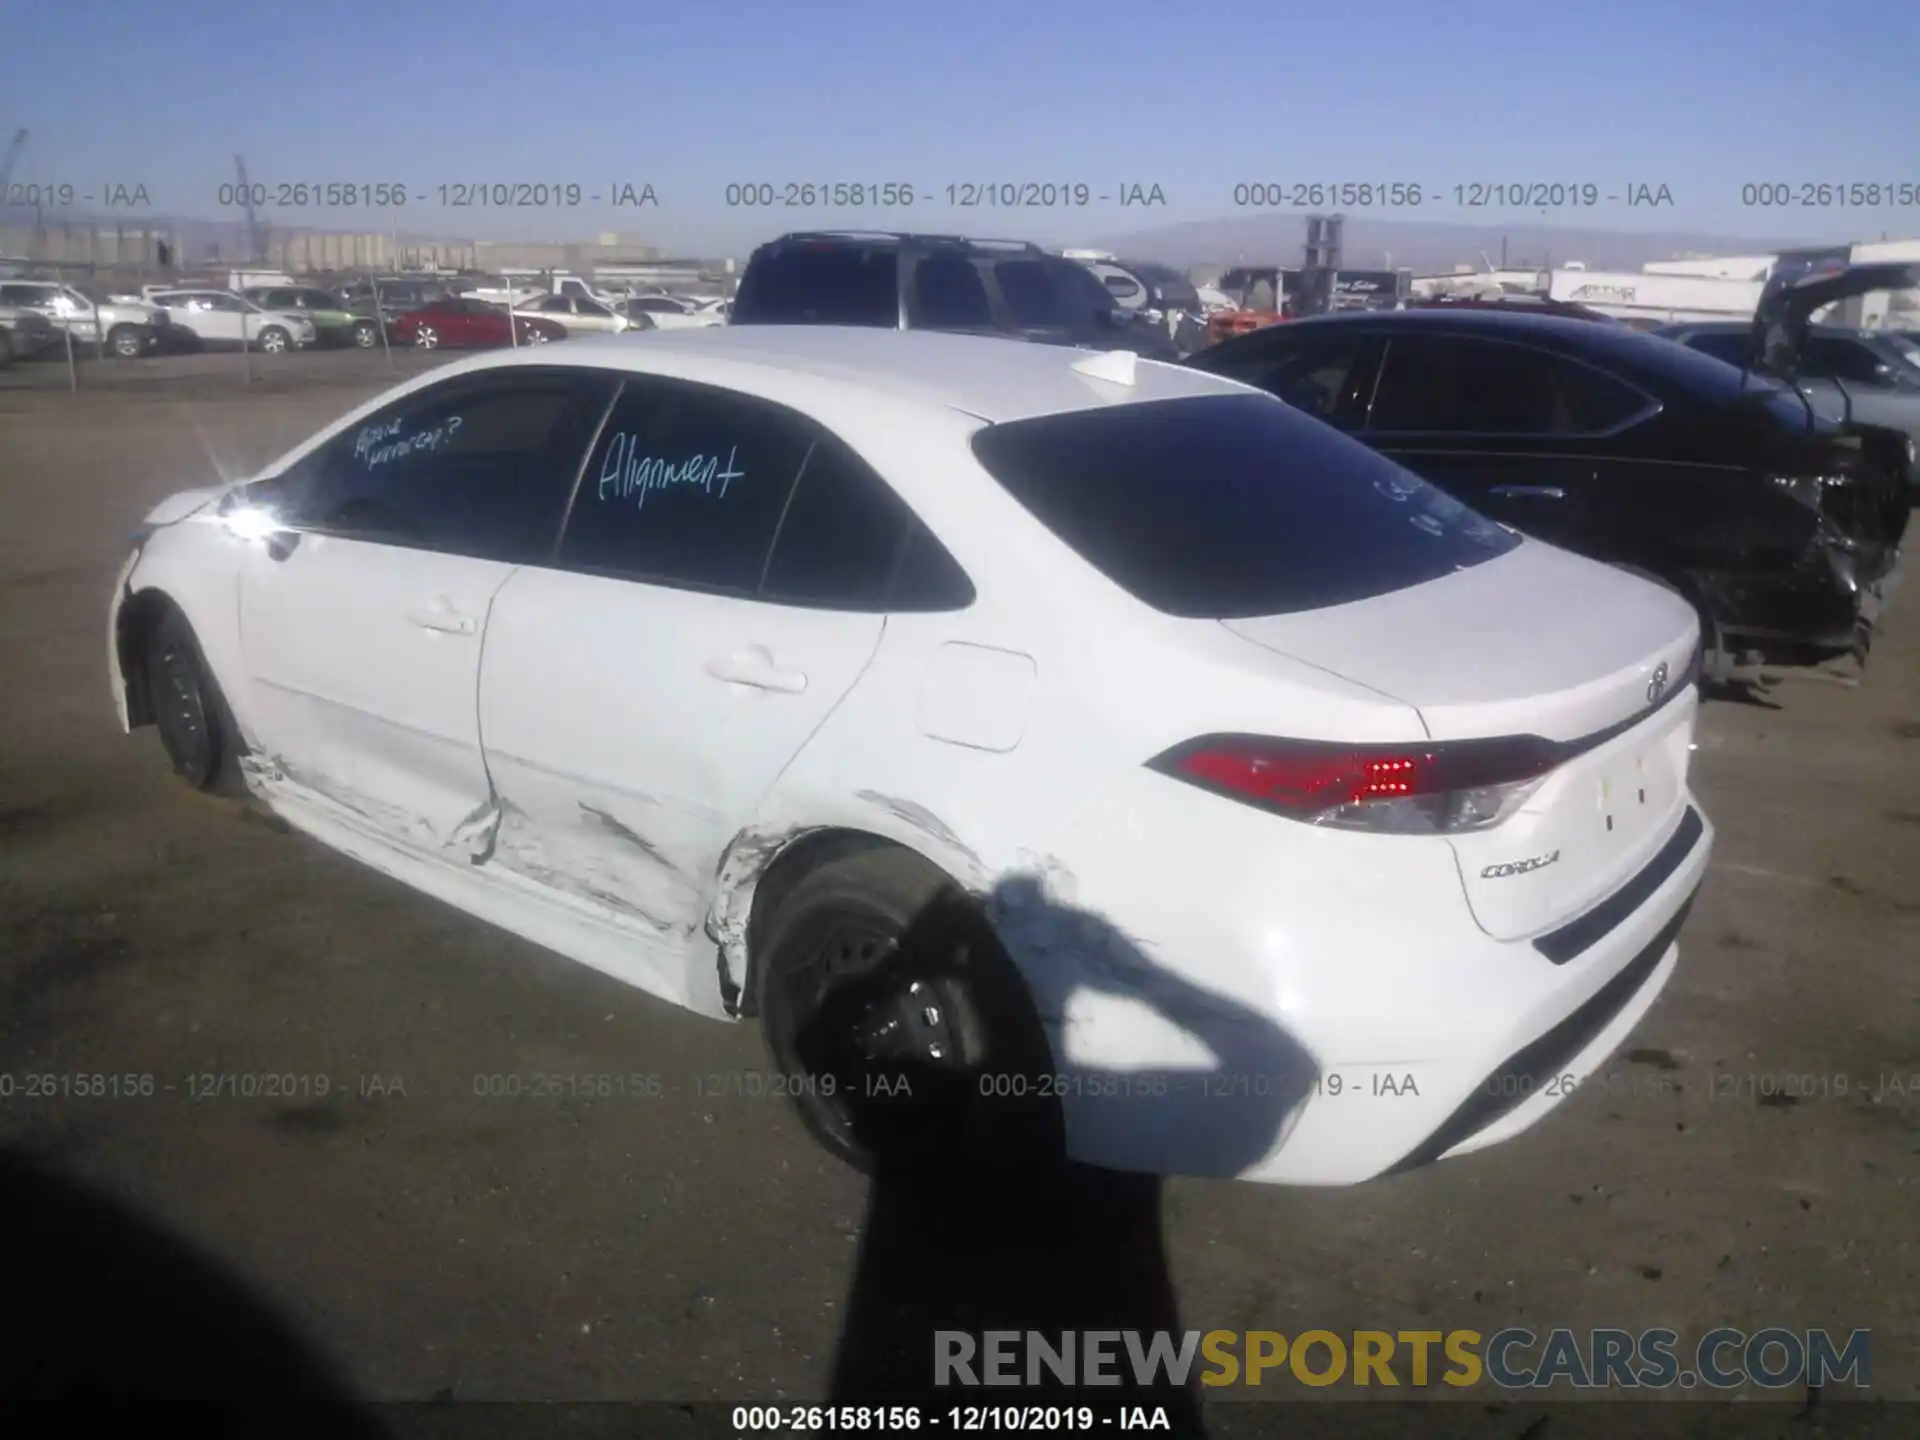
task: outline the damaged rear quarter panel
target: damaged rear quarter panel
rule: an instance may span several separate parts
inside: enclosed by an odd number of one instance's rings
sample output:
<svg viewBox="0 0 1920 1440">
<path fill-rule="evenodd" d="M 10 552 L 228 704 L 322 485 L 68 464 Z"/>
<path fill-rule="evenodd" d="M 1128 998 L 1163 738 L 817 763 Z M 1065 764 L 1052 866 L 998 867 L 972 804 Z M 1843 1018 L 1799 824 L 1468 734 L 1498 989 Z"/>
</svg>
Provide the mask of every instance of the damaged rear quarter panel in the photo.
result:
<svg viewBox="0 0 1920 1440">
<path fill-rule="evenodd" d="M 748 983 L 747 929 L 759 880 L 789 846 L 808 834 L 834 829 L 877 837 L 917 853 L 960 886 L 984 898 L 1002 876 L 1042 867 L 1057 840 L 1115 782 L 1116 768 L 1137 763 L 1130 747 L 1095 716 L 1071 688 L 1048 680 L 1067 671 L 1058 631 L 1033 617 L 996 610 L 986 599 L 959 615 L 892 615 L 878 651 L 849 701 L 838 709 L 794 759 L 725 852 L 712 883 L 706 932 L 718 946 L 726 984 L 743 991 Z M 915 723 L 922 681 L 941 646 L 950 640 L 1030 654 L 1038 676 L 1028 728 L 1017 747 L 1001 753 L 928 738 Z"/>
</svg>

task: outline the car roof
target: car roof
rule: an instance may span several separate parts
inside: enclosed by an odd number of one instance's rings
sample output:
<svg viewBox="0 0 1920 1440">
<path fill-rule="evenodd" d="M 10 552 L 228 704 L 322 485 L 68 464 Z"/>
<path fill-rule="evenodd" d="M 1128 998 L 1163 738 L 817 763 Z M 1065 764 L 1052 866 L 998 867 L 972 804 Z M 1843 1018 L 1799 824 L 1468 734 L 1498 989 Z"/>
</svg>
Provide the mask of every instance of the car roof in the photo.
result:
<svg viewBox="0 0 1920 1440">
<path fill-rule="evenodd" d="M 1073 365 L 1099 358 L 1103 352 L 996 337 L 859 327 L 769 325 L 666 330 L 572 340 L 564 359 L 639 373 L 679 374 L 684 361 L 719 383 L 754 390 L 756 376 L 772 370 L 872 391 L 997 423 L 1117 404 L 1201 396 L 1257 393 L 1236 382 L 1176 365 L 1137 359 L 1132 386 L 1095 379 L 1075 371 Z M 492 353 L 465 363 L 473 368 L 517 364 L 555 364 L 557 358 L 545 347 Z M 649 364 L 655 355 L 669 364 Z"/>
<path fill-rule="evenodd" d="M 1254 352 L 1262 338 L 1282 333 L 1291 335 L 1344 326 L 1363 327 L 1377 333 L 1433 332 L 1512 340 L 1584 361 L 1648 383 L 1695 394 L 1739 392 L 1744 384 L 1739 369 L 1660 335 L 1568 316 L 1485 308 L 1463 307 L 1349 312 L 1311 317 L 1257 330 L 1199 353 Z"/>
<path fill-rule="evenodd" d="M 834 244 L 867 247 L 918 247 L 980 253 L 1008 253 L 1026 255 L 1050 255 L 1043 248 L 1030 241 L 930 233 L 850 230 L 817 230 L 785 233 L 759 247 L 763 250 L 802 245 L 825 247 Z"/>
</svg>

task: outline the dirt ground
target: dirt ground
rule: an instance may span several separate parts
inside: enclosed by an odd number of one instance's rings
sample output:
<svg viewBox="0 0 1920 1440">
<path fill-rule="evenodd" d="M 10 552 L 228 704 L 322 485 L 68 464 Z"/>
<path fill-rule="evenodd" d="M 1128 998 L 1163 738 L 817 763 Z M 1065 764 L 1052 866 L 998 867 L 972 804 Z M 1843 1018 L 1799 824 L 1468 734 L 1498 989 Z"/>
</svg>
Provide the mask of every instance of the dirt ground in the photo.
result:
<svg viewBox="0 0 1920 1440">
<path fill-rule="evenodd" d="M 1920 1398 L 1920 634 L 1898 596 L 1862 687 L 1785 684 L 1766 705 L 1712 702 L 1703 717 L 1695 783 L 1720 832 L 1713 868 L 1684 933 L 1679 974 L 1622 1056 L 1611 1094 L 1592 1086 L 1515 1143 L 1345 1192 L 1091 1179 L 1076 1221 L 1059 1227 L 1003 1194 L 919 1234 L 924 1215 L 824 1157 L 779 1100 L 715 1092 L 707 1077 L 765 1068 L 758 1032 L 687 1016 L 417 895 L 233 804 L 192 795 L 169 774 L 153 733 L 119 734 L 108 698 L 104 627 L 111 580 L 145 509 L 169 492 L 245 472 L 390 381 L 379 354 L 256 359 L 250 388 L 234 355 L 84 366 L 74 395 L 62 364 L 0 371 L 0 994 L 0 1147 L 42 1160 L 212 1256 L 331 1364 L 351 1393 L 372 1399 L 777 1401 L 824 1397 L 868 1333 L 937 1318 L 958 1256 L 1000 1256 L 1021 1235 L 1048 1237 L 1020 1263 L 1048 1285 L 1099 1272 L 1121 1313 L 1197 1329 L 1670 1328 L 1694 1338 L 1715 1327 L 1872 1330 L 1874 1394 Z M 559 1101 L 486 1097 L 488 1078 L 540 1073 L 663 1075 L 661 1096 Z M 154 1076 L 153 1094 L 28 1096 L 29 1075 Z M 196 1093 L 221 1075 L 290 1077 L 277 1097 Z M 1301 1386 L 1274 1380 L 1208 1408 L 1226 1434 L 1243 1400 L 1302 1398 Z M 89 1257 L 46 1257 L 79 1275 Z"/>
</svg>

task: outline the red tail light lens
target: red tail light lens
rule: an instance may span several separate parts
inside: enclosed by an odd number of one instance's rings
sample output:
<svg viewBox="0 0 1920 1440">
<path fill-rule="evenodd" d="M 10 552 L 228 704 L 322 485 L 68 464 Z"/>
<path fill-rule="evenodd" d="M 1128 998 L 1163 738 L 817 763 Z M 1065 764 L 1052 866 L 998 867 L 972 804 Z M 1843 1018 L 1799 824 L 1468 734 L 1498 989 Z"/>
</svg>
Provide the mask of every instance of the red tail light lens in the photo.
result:
<svg viewBox="0 0 1920 1440">
<path fill-rule="evenodd" d="M 1213 792 L 1299 820 L 1339 828 L 1402 834 L 1460 833 L 1488 828 L 1510 816 L 1562 758 L 1558 745 L 1536 737 L 1399 745 L 1357 745 L 1244 736 L 1211 736 L 1176 747 L 1151 762 L 1151 768 Z"/>
</svg>

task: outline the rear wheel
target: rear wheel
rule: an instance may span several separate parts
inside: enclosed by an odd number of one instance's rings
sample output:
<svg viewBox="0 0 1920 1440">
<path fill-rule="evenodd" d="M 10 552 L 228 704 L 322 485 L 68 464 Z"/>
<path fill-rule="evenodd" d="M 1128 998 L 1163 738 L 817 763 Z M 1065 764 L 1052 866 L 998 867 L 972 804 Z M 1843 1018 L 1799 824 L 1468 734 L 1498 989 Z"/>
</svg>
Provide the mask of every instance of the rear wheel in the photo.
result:
<svg viewBox="0 0 1920 1440">
<path fill-rule="evenodd" d="M 352 332 L 352 343 L 357 348 L 371 348 L 379 344 L 379 335 L 375 326 L 367 321 L 354 324 Z"/>
<path fill-rule="evenodd" d="M 108 334 L 108 347 L 116 357 L 124 359 L 137 358 L 145 351 L 147 340 L 145 332 L 138 326 L 123 324 L 113 328 Z"/>
<path fill-rule="evenodd" d="M 151 709 L 163 746 L 177 774 L 198 790 L 214 789 L 233 767 L 235 729 L 225 702 L 204 661 L 190 625 L 178 611 L 170 610 L 153 626 L 146 649 L 145 672 Z"/>
<path fill-rule="evenodd" d="M 1057 1101 L 1040 1093 L 1051 1067 L 1047 1042 L 1025 986 L 972 899 L 916 855 L 889 847 L 830 860 L 802 878 L 755 927 L 754 951 L 758 1008 L 782 1087 L 791 1095 L 807 1128 L 826 1148 L 860 1169 L 903 1166 L 948 1170 L 1045 1164 L 1057 1159 L 1061 1148 Z"/>
</svg>

